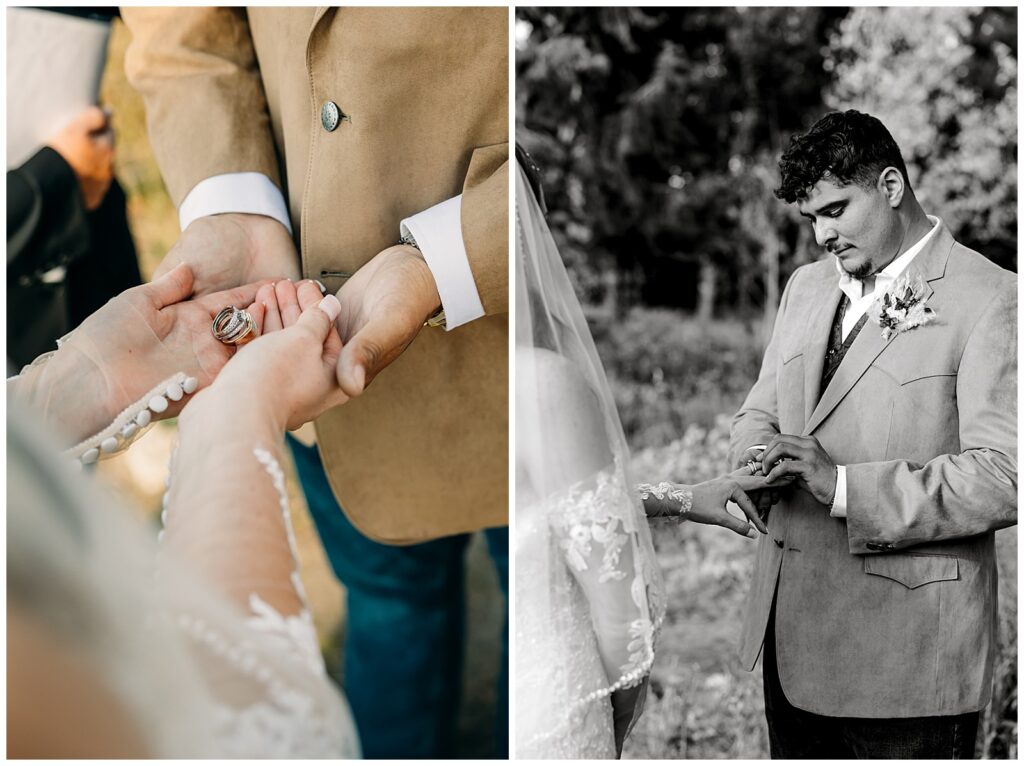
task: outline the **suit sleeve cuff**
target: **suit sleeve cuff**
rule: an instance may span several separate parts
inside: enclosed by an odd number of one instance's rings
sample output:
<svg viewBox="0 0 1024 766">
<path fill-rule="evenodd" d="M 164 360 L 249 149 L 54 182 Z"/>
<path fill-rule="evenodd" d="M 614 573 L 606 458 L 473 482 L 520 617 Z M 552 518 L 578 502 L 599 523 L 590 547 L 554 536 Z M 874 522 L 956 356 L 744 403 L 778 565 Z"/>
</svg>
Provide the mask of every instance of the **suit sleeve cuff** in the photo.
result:
<svg viewBox="0 0 1024 766">
<path fill-rule="evenodd" d="M 833 518 L 847 518 L 847 487 L 846 466 L 837 466 L 836 490 L 830 513 Z"/>
<path fill-rule="evenodd" d="M 399 222 L 402 236 L 410 235 L 416 242 L 434 278 L 446 319 L 446 327 L 449 331 L 484 315 L 484 311 L 469 262 L 462 234 L 461 219 L 461 208 L 462 196 L 458 195 Z"/>
<path fill-rule="evenodd" d="M 292 229 L 288 209 L 281 191 L 265 174 L 253 172 L 241 172 L 212 176 L 198 183 L 188 194 L 179 208 L 179 222 L 183 232 L 196 218 L 225 213 L 247 213 L 267 216 L 279 221 L 291 235 Z"/>
</svg>

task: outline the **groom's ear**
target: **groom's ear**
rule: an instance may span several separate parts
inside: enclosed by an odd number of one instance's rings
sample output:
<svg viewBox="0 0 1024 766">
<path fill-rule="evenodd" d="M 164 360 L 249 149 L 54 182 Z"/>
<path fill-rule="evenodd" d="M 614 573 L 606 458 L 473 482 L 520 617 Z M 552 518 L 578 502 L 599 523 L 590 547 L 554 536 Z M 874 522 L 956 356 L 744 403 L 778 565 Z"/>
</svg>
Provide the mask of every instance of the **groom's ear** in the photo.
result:
<svg viewBox="0 0 1024 766">
<path fill-rule="evenodd" d="M 887 166 L 880 174 L 878 180 L 878 189 L 886 198 L 889 204 L 893 209 L 898 208 L 901 203 L 905 190 L 905 181 L 901 172 L 893 166 Z"/>
</svg>

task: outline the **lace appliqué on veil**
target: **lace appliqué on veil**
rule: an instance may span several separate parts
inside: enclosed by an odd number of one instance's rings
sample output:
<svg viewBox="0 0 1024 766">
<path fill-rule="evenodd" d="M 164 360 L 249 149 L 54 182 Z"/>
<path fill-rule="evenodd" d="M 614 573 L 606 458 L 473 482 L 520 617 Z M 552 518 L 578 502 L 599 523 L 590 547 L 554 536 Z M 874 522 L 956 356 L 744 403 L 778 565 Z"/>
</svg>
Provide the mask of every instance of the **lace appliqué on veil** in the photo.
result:
<svg viewBox="0 0 1024 766">
<path fill-rule="evenodd" d="M 569 565 L 578 572 L 588 571 L 597 546 L 600 553 L 598 582 L 621 581 L 629 575 L 618 566 L 626 545 L 632 545 L 637 561 L 630 589 L 631 599 L 642 616 L 631 621 L 629 626 L 628 661 L 620 667 L 621 676 L 607 688 L 596 690 L 581 700 L 581 704 L 641 682 L 653 663 L 653 649 L 656 627 L 650 616 L 652 611 L 647 586 L 651 569 L 646 557 L 640 556 L 636 538 L 637 533 L 635 499 L 626 489 L 622 478 L 623 472 L 617 463 L 614 468 L 600 473 L 591 480 L 576 484 L 550 508 L 549 521 Z"/>
<path fill-rule="evenodd" d="M 629 515 L 622 512 L 620 505 L 622 501 L 621 485 L 614 473 L 598 475 L 596 487 L 588 489 L 579 484 L 573 486 L 565 496 L 559 500 L 552 510 L 551 526 L 559 532 L 559 543 L 570 565 L 578 571 L 588 571 L 589 565 L 587 559 L 592 553 L 595 543 L 603 547 L 599 578 L 599 582 L 618 581 L 627 577 L 626 573 L 618 568 L 622 550 L 629 539 L 627 532 L 633 532 Z"/>
</svg>

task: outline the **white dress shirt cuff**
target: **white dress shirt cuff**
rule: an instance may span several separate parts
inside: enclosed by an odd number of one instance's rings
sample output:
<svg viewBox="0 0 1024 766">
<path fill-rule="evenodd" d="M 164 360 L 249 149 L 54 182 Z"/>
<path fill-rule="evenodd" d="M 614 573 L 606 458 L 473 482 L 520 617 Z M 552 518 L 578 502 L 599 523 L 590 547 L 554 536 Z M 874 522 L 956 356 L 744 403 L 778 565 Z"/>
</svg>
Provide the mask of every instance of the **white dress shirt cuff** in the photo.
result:
<svg viewBox="0 0 1024 766">
<path fill-rule="evenodd" d="M 830 512 L 830 515 L 835 518 L 847 518 L 847 492 L 846 467 L 839 465 L 837 469 L 836 486 L 835 495 Z"/>
<path fill-rule="evenodd" d="M 190 223 L 201 217 L 225 213 L 244 213 L 264 215 L 279 220 L 291 235 L 292 229 L 287 206 L 281 191 L 265 174 L 253 172 L 241 172 L 212 176 L 198 183 L 188 194 L 178 209 L 180 226 L 183 232 Z"/>
<path fill-rule="evenodd" d="M 446 327 L 449 331 L 484 315 L 484 310 L 469 263 L 462 234 L 461 221 L 461 194 L 405 219 L 399 223 L 402 236 L 411 235 L 416 242 L 434 278 L 446 320 Z"/>
</svg>

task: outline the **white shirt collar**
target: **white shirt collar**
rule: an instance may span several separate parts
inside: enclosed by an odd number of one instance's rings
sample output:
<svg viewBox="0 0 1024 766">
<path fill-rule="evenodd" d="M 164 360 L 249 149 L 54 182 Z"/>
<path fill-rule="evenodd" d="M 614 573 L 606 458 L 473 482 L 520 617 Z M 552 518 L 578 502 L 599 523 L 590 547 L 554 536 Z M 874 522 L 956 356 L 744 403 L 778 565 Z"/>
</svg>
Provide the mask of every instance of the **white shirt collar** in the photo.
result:
<svg viewBox="0 0 1024 766">
<path fill-rule="evenodd" d="M 896 258 L 881 271 L 876 274 L 874 290 L 869 295 L 881 294 L 901 275 L 939 229 L 941 222 L 939 218 L 932 216 L 926 216 L 933 225 L 932 229 L 905 252 Z M 840 266 L 839 258 L 835 257 L 835 266 L 840 275 L 839 288 L 853 302 L 865 297 L 863 290 L 863 282 L 848 275 Z"/>
</svg>

